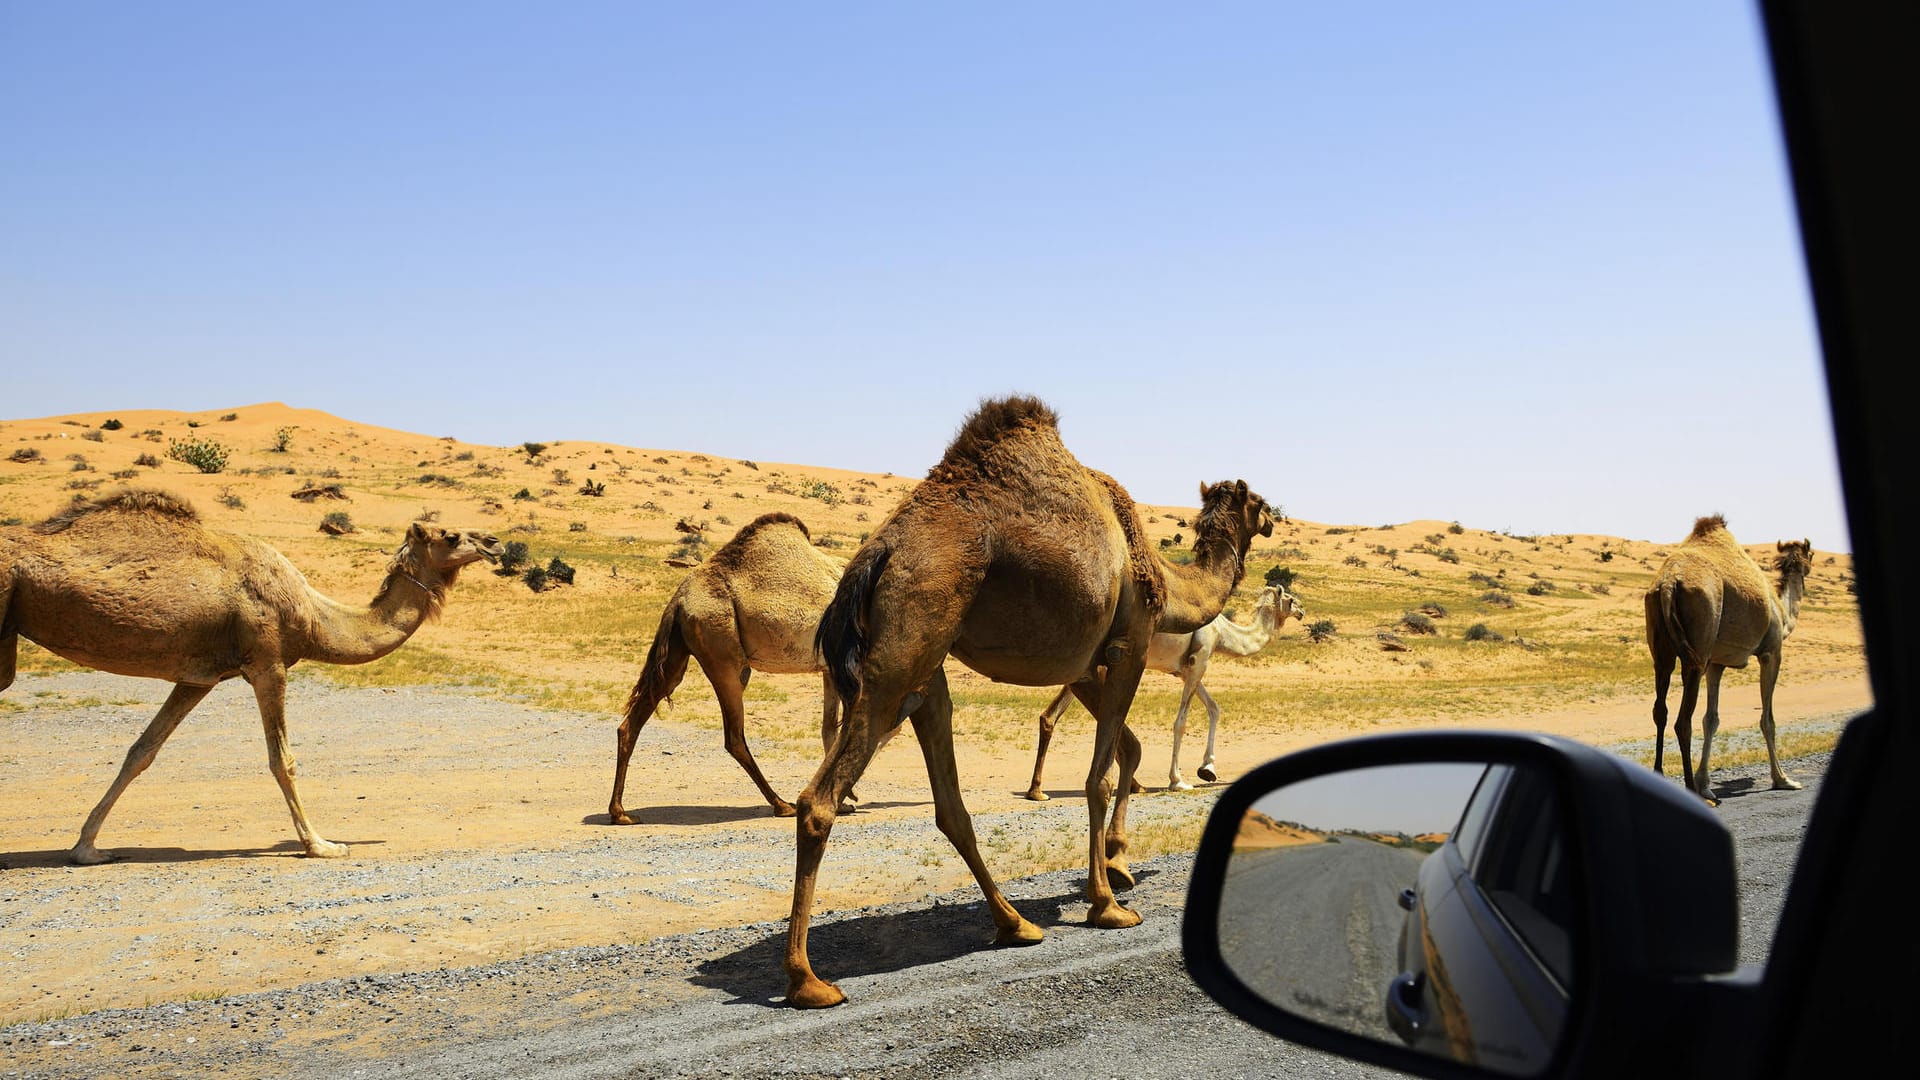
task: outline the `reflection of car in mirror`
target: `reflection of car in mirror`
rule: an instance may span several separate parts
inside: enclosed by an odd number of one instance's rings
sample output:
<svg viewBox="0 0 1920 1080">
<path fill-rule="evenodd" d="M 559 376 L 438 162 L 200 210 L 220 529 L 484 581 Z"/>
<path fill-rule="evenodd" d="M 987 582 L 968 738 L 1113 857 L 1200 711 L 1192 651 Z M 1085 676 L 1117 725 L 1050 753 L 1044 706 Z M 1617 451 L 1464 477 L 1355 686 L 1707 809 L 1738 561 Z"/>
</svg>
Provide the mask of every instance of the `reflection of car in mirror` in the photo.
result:
<svg viewBox="0 0 1920 1080">
<path fill-rule="evenodd" d="M 1535 1073 L 1553 1056 L 1567 1012 L 1573 960 L 1572 940 L 1577 892 L 1563 812 L 1551 777 L 1537 770 L 1496 763 L 1485 770 L 1454 831 L 1420 866 L 1415 885 L 1398 895 L 1406 914 L 1398 946 L 1399 971 L 1385 991 L 1387 1025 L 1407 1044 L 1436 1054 L 1521 1074 Z"/>
</svg>

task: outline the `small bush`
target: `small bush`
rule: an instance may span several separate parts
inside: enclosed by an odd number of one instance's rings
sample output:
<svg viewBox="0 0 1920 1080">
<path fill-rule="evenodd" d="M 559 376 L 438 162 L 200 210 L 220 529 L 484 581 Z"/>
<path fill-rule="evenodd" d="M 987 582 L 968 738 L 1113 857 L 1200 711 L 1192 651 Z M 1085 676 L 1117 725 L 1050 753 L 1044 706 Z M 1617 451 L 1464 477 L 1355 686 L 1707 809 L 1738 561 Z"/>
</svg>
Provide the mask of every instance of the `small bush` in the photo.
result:
<svg viewBox="0 0 1920 1080">
<path fill-rule="evenodd" d="M 1605 596 L 1610 595 L 1610 586 L 1604 583 L 1595 583 L 1589 587 L 1594 594 Z"/>
<path fill-rule="evenodd" d="M 101 430 L 112 431 L 121 430 L 124 425 L 118 418 L 110 418 L 101 425 Z"/>
<path fill-rule="evenodd" d="M 1614 556 L 1614 552 L 1610 550 L 1602 550 L 1598 557 L 1600 562 L 1604 563 L 1612 561 Z"/>
<path fill-rule="evenodd" d="M 1337 629 L 1333 620 L 1324 618 L 1315 621 L 1307 626 L 1306 631 L 1309 640 L 1316 643 L 1323 643 L 1332 639 Z"/>
<path fill-rule="evenodd" d="M 537 592 L 543 591 L 548 583 L 548 574 L 546 570 L 537 565 L 527 567 L 522 576 L 522 580 L 532 591 Z"/>
<path fill-rule="evenodd" d="M 115 480 L 129 480 L 138 477 L 139 473 L 137 469 L 131 469 L 117 470 L 110 474 Z"/>
<path fill-rule="evenodd" d="M 1460 558 L 1453 548 L 1449 547 L 1434 553 L 1435 557 L 1444 563 L 1457 564 L 1460 562 Z"/>
<path fill-rule="evenodd" d="M 520 541 L 507 541 L 497 561 L 498 565 L 496 573 L 502 576 L 510 576 L 516 573 L 519 567 L 526 563 L 529 553 L 527 543 Z"/>
<path fill-rule="evenodd" d="M 222 422 L 229 422 L 236 421 L 239 417 L 237 413 L 230 412 L 222 415 L 219 419 Z"/>
<path fill-rule="evenodd" d="M 512 495 L 512 499 L 523 501 L 529 501 L 535 498 L 528 488 L 523 487 Z"/>
<path fill-rule="evenodd" d="M 36 448 L 26 447 L 15 449 L 10 456 L 9 460 L 18 463 L 28 463 L 43 461 L 42 453 Z"/>
<path fill-rule="evenodd" d="M 524 442 L 521 447 L 522 451 L 527 455 L 529 459 L 536 459 L 548 449 L 548 445 L 543 443 L 533 442 Z"/>
<path fill-rule="evenodd" d="M 292 428 L 283 426 L 276 430 L 273 444 L 270 448 L 271 452 L 285 453 L 289 451 L 293 432 Z"/>
<path fill-rule="evenodd" d="M 140 434 L 141 437 L 149 441 L 157 443 L 163 440 L 163 432 L 158 429 L 145 429 Z"/>
<path fill-rule="evenodd" d="M 1469 582 L 1483 585 L 1492 588 L 1496 588 L 1501 584 L 1497 578 L 1476 570 L 1468 575 Z"/>
<path fill-rule="evenodd" d="M 593 497 L 603 497 L 605 490 L 605 482 L 596 482 L 589 480 L 578 489 L 578 494 Z"/>
<path fill-rule="evenodd" d="M 800 497 L 816 499 L 830 507 L 838 505 L 844 499 L 841 491 L 834 485 L 825 481 L 813 480 L 803 482 L 799 491 Z"/>
<path fill-rule="evenodd" d="M 1441 603 L 1429 601 L 1418 606 L 1417 610 L 1434 618 L 1445 618 L 1448 614 L 1448 610 Z"/>
<path fill-rule="evenodd" d="M 1410 633 L 1425 635 L 1431 635 L 1437 633 L 1437 627 L 1431 618 L 1423 612 L 1415 611 L 1408 611 L 1403 613 L 1398 625 Z"/>
<path fill-rule="evenodd" d="M 76 454 L 74 463 L 70 471 L 77 472 L 81 472 L 92 471 L 93 467 L 83 458 L 79 458 Z"/>
<path fill-rule="evenodd" d="M 104 442 L 104 433 L 100 430 L 96 429 L 92 429 L 83 432 L 81 436 L 83 440 L 95 442 Z"/>
<path fill-rule="evenodd" d="M 319 530 L 330 535 L 338 535 L 355 532 L 356 528 L 347 513 L 343 511 L 334 511 L 325 515 L 320 523 Z"/>
<path fill-rule="evenodd" d="M 1467 629 L 1464 635 L 1465 640 L 1471 642 L 1484 641 L 1499 642 L 1504 640 L 1504 636 L 1493 630 L 1484 623 L 1475 623 Z"/>
<path fill-rule="evenodd" d="M 473 460 L 476 455 L 471 451 L 463 451 L 454 456 L 453 460 L 463 462 Z"/>
<path fill-rule="evenodd" d="M 1459 535 L 1464 533 L 1464 528 L 1459 522 L 1455 521 L 1450 523 L 1447 530 L 1450 534 Z"/>
<path fill-rule="evenodd" d="M 566 484 L 571 483 L 571 479 L 569 470 L 562 468 L 554 468 L 552 471 L 552 478 L 555 483 L 560 484 Z"/>
<path fill-rule="evenodd" d="M 451 476 L 432 473 L 427 473 L 420 476 L 417 481 L 419 484 L 447 487 L 457 487 L 461 485 L 461 481 Z"/>
<path fill-rule="evenodd" d="M 1264 579 L 1266 585 L 1277 587 L 1284 590 L 1289 589 L 1295 580 L 1296 574 L 1294 570 L 1288 567 L 1276 565 L 1266 572 Z"/>
<path fill-rule="evenodd" d="M 167 457 L 193 466 L 200 472 L 206 474 L 220 473 L 225 467 L 228 457 L 228 450 L 216 440 L 197 438 L 185 440 L 170 440 Z"/>
<path fill-rule="evenodd" d="M 239 510 L 244 509 L 246 504 L 241 496 L 236 493 L 229 487 L 223 486 L 220 491 L 218 501 L 229 509 Z"/>
<path fill-rule="evenodd" d="M 583 532 L 587 531 L 587 525 L 583 522 L 571 522 L 569 525 L 569 532 Z"/>
<path fill-rule="evenodd" d="M 550 561 L 546 568 L 546 574 L 549 580 L 570 585 L 574 583 L 575 569 L 555 555 Z"/>
<path fill-rule="evenodd" d="M 1495 607 L 1508 608 L 1514 607 L 1516 603 L 1512 596 L 1503 590 L 1493 588 L 1485 593 L 1479 598 L 1481 602 Z"/>
<path fill-rule="evenodd" d="M 161 464 L 160 459 L 149 453 L 142 453 L 135 460 L 134 465 L 149 468 L 157 468 Z"/>
<path fill-rule="evenodd" d="M 1365 559 L 1356 554 L 1349 554 L 1343 560 L 1345 565 L 1364 568 L 1368 565 Z"/>
<path fill-rule="evenodd" d="M 1549 580 L 1541 579 L 1529 585 L 1526 591 L 1528 595 L 1537 596 L 1543 596 L 1553 592 L 1556 588 L 1555 584 Z"/>
</svg>

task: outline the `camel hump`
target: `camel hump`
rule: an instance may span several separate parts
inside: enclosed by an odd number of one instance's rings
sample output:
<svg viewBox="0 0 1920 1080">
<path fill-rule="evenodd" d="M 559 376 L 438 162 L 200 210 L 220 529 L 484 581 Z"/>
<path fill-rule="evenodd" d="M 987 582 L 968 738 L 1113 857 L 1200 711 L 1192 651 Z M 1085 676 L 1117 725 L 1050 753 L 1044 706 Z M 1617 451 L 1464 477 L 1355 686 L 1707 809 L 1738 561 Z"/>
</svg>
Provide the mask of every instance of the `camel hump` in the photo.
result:
<svg viewBox="0 0 1920 1080">
<path fill-rule="evenodd" d="M 97 499 L 75 504 L 34 526 L 34 532 L 48 535 L 63 532 L 79 522 L 98 514 L 109 512 L 147 514 L 171 518 L 184 523 L 198 523 L 200 519 L 197 510 L 181 497 L 158 489 L 132 488 L 110 493 Z"/>
<path fill-rule="evenodd" d="M 729 571 L 739 569 L 748 560 L 748 550 L 756 536 L 770 528 L 782 525 L 791 525 L 810 543 L 811 537 L 807 526 L 796 516 L 783 512 L 769 512 L 758 517 L 744 526 L 724 545 L 707 560 L 706 567 Z"/>
<path fill-rule="evenodd" d="M 1150 613 L 1157 617 L 1164 610 L 1166 601 L 1166 584 L 1160 562 L 1148 544 L 1146 532 L 1137 507 L 1124 487 L 1113 477 L 1098 470 L 1088 469 L 1089 473 L 1104 486 L 1126 539 L 1132 578 Z"/>
<path fill-rule="evenodd" d="M 1689 539 L 1703 538 L 1717 531 L 1724 532 L 1728 531 L 1727 523 L 1723 515 L 1719 513 L 1708 515 L 1697 518 L 1689 535 Z"/>
<path fill-rule="evenodd" d="M 1039 429 L 1058 434 L 1058 414 L 1035 397 L 1017 395 L 1003 398 L 984 400 L 964 421 L 943 455 L 941 466 L 984 465 L 989 452 L 1008 436 L 1025 431 Z"/>
</svg>

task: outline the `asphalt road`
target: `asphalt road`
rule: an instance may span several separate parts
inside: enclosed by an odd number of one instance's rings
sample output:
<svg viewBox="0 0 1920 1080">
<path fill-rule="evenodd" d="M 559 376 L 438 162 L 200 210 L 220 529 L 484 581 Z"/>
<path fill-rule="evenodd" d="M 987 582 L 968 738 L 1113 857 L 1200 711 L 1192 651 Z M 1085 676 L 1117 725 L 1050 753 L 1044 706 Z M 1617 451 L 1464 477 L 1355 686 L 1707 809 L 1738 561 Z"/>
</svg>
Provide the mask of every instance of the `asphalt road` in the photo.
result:
<svg viewBox="0 0 1920 1080">
<path fill-rule="evenodd" d="M 1372 1077 L 1397 1075 L 1277 1041 L 1230 1016 L 1195 989 L 1184 970 L 1178 944 L 1188 860 L 1169 856 L 1136 865 L 1141 881 L 1127 901 L 1146 917 L 1139 928 L 1106 932 L 1085 927 L 1081 872 L 1051 873 L 1006 884 L 1010 900 L 1048 933 L 1044 943 L 1020 950 L 990 947 L 991 924 L 975 891 L 827 915 L 815 921 L 810 948 L 818 970 L 848 991 L 849 1004 L 821 1012 L 798 1012 L 779 1005 L 784 922 L 762 923 L 628 945 L 566 950 L 484 967 L 323 982 L 289 990 L 120 1010 L 0 1030 L 0 1076 L 587 1077 L 852 1077 L 899 1080 L 927 1077 Z M 1789 764 L 1805 792 L 1767 791 L 1764 766 L 1715 771 L 1721 816 L 1735 835 L 1741 893 L 1743 962 L 1763 962 L 1826 758 L 1815 756 Z M 1335 898 L 1329 909 L 1343 928 L 1355 907 Z"/>
</svg>

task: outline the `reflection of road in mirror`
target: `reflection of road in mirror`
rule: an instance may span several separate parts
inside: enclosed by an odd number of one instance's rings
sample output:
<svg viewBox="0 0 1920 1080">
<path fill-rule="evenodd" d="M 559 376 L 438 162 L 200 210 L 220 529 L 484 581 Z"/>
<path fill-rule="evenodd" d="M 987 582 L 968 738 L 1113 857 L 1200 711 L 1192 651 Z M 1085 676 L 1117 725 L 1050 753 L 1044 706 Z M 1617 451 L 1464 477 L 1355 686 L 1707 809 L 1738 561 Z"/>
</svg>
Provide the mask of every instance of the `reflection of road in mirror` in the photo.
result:
<svg viewBox="0 0 1920 1080">
<path fill-rule="evenodd" d="M 1218 923 L 1222 952 L 1234 974 L 1261 997 L 1290 1011 L 1338 1029 L 1384 1041 L 1395 1039 L 1381 1008 L 1384 990 L 1397 972 L 1397 946 L 1405 915 L 1396 901 L 1401 890 L 1411 887 L 1424 852 L 1347 835 L 1330 837 L 1296 830 L 1293 842 L 1282 845 L 1236 846 L 1224 886 Z M 1260 822 L 1250 822 L 1247 831 L 1261 831 Z"/>
</svg>

